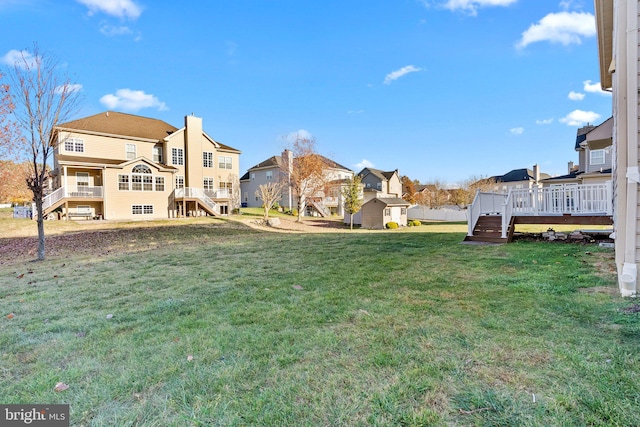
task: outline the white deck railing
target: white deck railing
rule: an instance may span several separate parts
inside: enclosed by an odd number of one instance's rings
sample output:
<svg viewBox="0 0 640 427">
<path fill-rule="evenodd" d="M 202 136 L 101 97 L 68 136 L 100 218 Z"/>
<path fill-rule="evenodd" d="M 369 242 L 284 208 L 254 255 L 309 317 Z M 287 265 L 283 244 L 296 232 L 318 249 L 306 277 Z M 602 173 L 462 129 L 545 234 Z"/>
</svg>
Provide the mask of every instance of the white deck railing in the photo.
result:
<svg viewBox="0 0 640 427">
<path fill-rule="evenodd" d="M 42 207 L 44 211 L 55 204 L 59 201 L 65 198 L 103 198 L 103 186 L 94 187 L 84 186 L 80 186 L 72 188 L 64 187 L 60 187 L 50 194 L 44 197 Z"/>
<path fill-rule="evenodd" d="M 472 204 L 468 206 L 468 236 L 473 236 L 473 231 L 478 220 L 481 215 L 497 214 L 501 214 L 508 194 L 490 193 L 477 191 L 476 195 Z"/>
<path fill-rule="evenodd" d="M 209 208 L 210 210 L 219 214 L 220 210 L 218 204 L 215 202 L 206 194 L 204 189 L 192 187 L 184 187 L 175 189 L 173 198 L 195 198 Z M 218 190 L 222 191 L 226 192 L 226 190 Z"/>
<path fill-rule="evenodd" d="M 502 214 L 502 237 L 507 238 L 508 225 L 513 216 L 551 216 L 574 215 L 612 216 L 612 185 L 609 181 L 605 183 L 597 184 L 567 185 L 541 188 L 511 189 L 508 194 L 484 193 L 478 191 L 472 205 L 469 206 L 468 235 L 472 236 L 473 230 L 480 216 L 490 214 Z"/>
</svg>

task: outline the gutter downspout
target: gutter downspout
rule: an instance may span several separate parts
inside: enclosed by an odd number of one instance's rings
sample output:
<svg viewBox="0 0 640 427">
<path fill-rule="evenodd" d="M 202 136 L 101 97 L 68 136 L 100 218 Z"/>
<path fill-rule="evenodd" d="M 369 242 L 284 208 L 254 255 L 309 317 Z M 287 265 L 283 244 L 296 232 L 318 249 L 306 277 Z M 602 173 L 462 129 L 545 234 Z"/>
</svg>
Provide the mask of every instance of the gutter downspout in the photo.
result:
<svg viewBox="0 0 640 427">
<path fill-rule="evenodd" d="M 636 248 L 638 212 L 638 184 L 640 180 L 640 174 L 638 170 L 638 120 L 640 112 L 638 106 L 638 1 L 627 1 L 626 43 L 625 54 L 627 59 L 626 76 L 627 83 L 626 100 L 627 119 L 626 128 L 627 149 L 626 166 L 627 191 L 626 198 L 627 205 L 625 222 L 627 227 L 624 251 L 624 258 L 619 279 L 620 289 L 622 296 L 635 296 L 637 291 L 637 277 Z"/>
</svg>

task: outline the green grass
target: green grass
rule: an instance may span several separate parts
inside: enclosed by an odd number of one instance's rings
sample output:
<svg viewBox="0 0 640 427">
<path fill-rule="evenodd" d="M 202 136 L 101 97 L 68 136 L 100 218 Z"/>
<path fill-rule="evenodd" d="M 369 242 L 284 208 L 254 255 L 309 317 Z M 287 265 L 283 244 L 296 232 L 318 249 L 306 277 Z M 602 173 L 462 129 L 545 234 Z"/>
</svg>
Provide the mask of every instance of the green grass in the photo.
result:
<svg viewBox="0 0 640 427">
<path fill-rule="evenodd" d="M 640 361 L 640 314 L 625 311 L 633 302 L 587 289 L 615 289 L 614 277 L 599 265 L 611 266 L 611 253 L 594 246 L 524 242 L 497 246 L 461 246 L 465 231 L 446 224 L 426 224 L 406 232 L 289 234 L 260 232 L 229 222 L 217 220 L 170 227 L 149 228 L 115 243 L 109 253 L 62 252 L 41 263 L 20 259 L 0 265 L 0 403 L 70 403 L 72 425 L 118 426 L 353 425 L 476 425 L 480 426 L 639 425 Z M 52 391 L 58 381 L 70 384 L 65 392 Z"/>
</svg>

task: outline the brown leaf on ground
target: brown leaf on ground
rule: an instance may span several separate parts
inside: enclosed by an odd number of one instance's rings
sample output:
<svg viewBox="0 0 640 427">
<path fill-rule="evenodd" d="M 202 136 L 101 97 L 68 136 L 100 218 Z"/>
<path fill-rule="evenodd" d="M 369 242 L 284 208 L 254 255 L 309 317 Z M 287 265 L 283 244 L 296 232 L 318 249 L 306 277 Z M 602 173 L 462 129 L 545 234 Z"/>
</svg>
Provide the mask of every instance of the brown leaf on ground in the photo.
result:
<svg viewBox="0 0 640 427">
<path fill-rule="evenodd" d="M 67 390 L 69 387 L 70 386 L 62 382 L 58 382 L 55 386 L 54 391 L 59 392 Z"/>
<path fill-rule="evenodd" d="M 20 279 L 24 277 L 24 273 L 23 273 L 19 275 L 18 274 L 17 278 Z"/>
<path fill-rule="evenodd" d="M 8 318 L 6 319 L 11 319 L 15 317 L 15 314 L 13 313 L 8 314 L 6 317 Z"/>
</svg>

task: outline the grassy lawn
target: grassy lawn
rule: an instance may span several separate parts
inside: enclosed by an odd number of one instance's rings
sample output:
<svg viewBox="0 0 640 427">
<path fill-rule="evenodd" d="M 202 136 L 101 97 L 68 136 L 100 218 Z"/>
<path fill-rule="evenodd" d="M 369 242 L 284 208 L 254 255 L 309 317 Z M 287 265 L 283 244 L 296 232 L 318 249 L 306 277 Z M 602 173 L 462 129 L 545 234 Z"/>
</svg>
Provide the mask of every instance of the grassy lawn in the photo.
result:
<svg viewBox="0 0 640 427">
<path fill-rule="evenodd" d="M 116 426 L 371 425 L 583 426 L 640 425 L 640 353 L 640 306 L 616 296 L 611 251 L 592 246 L 525 242 L 494 246 L 461 245 L 465 228 L 457 224 L 430 224 L 405 231 L 286 234 L 255 230 L 233 221 L 205 219 L 147 224 L 143 227 L 83 231 L 80 223 L 49 238 L 50 256 L 45 262 L 32 262 L 29 256 L 9 257 L 14 240 L 0 234 L 0 403 L 69 403 L 72 425 Z M 70 385 L 66 391 L 53 391 L 58 381 Z M 5 230 L 13 220 L 4 219 Z"/>
</svg>

